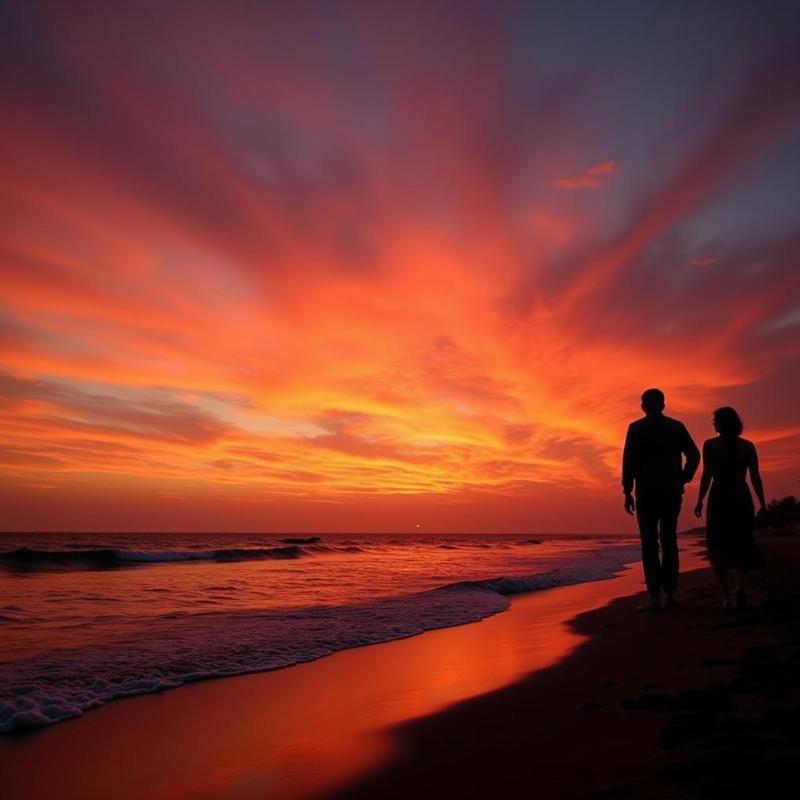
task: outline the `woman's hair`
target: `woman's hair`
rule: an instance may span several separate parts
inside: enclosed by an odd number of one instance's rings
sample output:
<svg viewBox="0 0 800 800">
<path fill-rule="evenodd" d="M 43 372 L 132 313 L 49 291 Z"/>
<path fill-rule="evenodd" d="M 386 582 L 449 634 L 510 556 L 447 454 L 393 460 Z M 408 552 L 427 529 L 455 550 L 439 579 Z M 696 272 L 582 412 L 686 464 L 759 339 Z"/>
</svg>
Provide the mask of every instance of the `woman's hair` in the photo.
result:
<svg viewBox="0 0 800 800">
<path fill-rule="evenodd" d="M 730 407 L 722 407 L 714 410 L 714 416 L 718 432 L 723 436 L 730 437 L 736 437 L 741 435 L 743 430 L 743 424 L 738 414 L 734 408 Z"/>
</svg>

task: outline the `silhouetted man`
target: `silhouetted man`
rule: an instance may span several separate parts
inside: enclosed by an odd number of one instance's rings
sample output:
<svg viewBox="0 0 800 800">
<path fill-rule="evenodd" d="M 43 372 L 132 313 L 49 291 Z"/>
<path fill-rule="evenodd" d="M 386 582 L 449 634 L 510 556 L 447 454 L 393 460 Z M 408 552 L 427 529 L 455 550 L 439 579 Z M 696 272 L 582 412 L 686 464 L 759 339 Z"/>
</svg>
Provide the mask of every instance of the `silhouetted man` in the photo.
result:
<svg viewBox="0 0 800 800">
<path fill-rule="evenodd" d="M 664 415 L 665 397 L 660 389 L 648 389 L 641 396 L 641 407 L 646 416 L 629 424 L 624 448 L 622 472 L 622 481 L 625 498 L 624 505 L 626 512 L 633 514 L 635 508 L 641 539 L 644 574 L 650 601 L 636 610 L 658 610 L 660 606 L 660 591 L 666 592 L 666 606 L 674 606 L 674 596 L 677 586 L 679 567 L 678 560 L 677 527 L 685 484 L 692 480 L 700 461 L 700 453 L 683 423 Z M 661 546 L 661 558 L 659 558 L 659 538 Z M 635 486 L 636 501 L 633 496 Z"/>
</svg>

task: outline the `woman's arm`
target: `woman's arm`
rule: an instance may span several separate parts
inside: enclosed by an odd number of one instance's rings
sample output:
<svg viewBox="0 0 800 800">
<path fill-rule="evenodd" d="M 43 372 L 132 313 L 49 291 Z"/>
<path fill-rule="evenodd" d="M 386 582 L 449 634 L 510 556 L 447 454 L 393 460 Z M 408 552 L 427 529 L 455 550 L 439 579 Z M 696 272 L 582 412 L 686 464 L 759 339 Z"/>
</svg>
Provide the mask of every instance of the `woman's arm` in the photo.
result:
<svg viewBox="0 0 800 800">
<path fill-rule="evenodd" d="M 757 452 L 755 446 L 751 444 L 749 450 L 748 467 L 750 476 L 750 480 L 760 504 L 760 510 L 765 511 L 766 505 L 763 484 L 759 469 Z"/>
<path fill-rule="evenodd" d="M 712 479 L 709 454 L 710 450 L 709 441 L 706 441 L 703 446 L 703 453 L 702 457 L 703 469 L 700 484 L 698 498 L 694 511 L 696 517 L 702 517 L 703 507 L 704 500 L 709 489 Z"/>
</svg>

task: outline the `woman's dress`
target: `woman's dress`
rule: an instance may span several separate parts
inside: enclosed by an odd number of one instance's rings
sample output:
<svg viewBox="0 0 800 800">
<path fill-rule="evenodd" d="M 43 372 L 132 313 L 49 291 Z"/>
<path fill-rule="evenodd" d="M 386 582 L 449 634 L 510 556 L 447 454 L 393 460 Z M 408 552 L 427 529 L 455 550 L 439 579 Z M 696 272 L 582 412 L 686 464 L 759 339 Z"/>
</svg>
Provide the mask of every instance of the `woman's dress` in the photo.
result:
<svg viewBox="0 0 800 800">
<path fill-rule="evenodd" d="M 712 479 L 707 508 L 706 533 L 709 558 L 712 564 L 726 568 L 752 569 L 763 567 L 763 558 L 754 538 L 755 511 L 753 501 L 746 479 L 748 468 L 755 460 L 755 448 L 749 441 L 739 438 L 731 439 L 720 437 L 712 441 L 705 455 L 708 462 L 705 466 L 710 472 Z"/>
</svg>

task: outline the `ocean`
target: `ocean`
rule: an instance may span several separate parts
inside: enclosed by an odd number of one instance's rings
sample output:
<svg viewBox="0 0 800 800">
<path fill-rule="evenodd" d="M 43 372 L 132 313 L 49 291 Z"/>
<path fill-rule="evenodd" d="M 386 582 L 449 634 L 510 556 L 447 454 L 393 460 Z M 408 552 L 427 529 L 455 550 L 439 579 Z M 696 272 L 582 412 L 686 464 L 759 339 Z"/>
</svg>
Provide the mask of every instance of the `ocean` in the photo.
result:
<svg viewBox="0 0 800 800">
<path fill-rule="evenodd" d="M 164 690 L 190 682 L 291 666 L 348 648 L 411 636 L 426 630 L 474 622 L 507 609 L 512 594 L 608 578 L 639 555 L 637 538 L 616 536 L 428 535 L 132 534 L 0 534 L 0 733 L 46 725 L 77 716 L 116 698 Z"/>
</svg>

